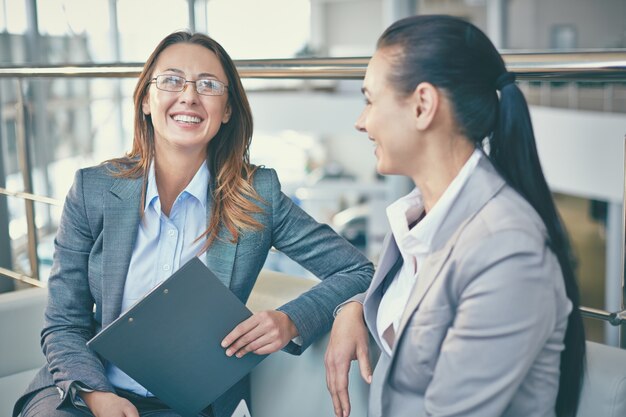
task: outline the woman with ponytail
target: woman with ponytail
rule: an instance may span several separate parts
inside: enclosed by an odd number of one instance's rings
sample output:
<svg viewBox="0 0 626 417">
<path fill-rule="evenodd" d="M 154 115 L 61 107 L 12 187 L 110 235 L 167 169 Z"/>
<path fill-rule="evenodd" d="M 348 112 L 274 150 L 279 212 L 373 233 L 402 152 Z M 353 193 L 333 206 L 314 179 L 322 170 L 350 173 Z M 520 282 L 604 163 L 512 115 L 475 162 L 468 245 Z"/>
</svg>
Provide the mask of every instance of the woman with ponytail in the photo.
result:
<svg viewBox="0 0 626 417">
<path fill-rule="evenodd" d="M 450 16 L 416 16 L 397 21 L 383 33 L 367 69 L 362 89 L 366 105 L 355 126 L 374 142 L 379 174 L 404 175 L 413 180 L 416 189 L 387 208 L 391 231 L 385 243 L 376 274 L 368 291 L 339 307 L 326 356 L 327 382 L 337 417 L 350 415 L 347 373 L 351 359 L 358 359 L 362 377 L 370 384 L 369 417 L 438 416 L 575 417 L 584 365 L 585 341 L 569 244 L 541 169 L 526 101 L 495 47 L 479 29 L 467 22 Z M 369 363 L 367 327 L 382 352 L 372 376 Z"/>
</svg>

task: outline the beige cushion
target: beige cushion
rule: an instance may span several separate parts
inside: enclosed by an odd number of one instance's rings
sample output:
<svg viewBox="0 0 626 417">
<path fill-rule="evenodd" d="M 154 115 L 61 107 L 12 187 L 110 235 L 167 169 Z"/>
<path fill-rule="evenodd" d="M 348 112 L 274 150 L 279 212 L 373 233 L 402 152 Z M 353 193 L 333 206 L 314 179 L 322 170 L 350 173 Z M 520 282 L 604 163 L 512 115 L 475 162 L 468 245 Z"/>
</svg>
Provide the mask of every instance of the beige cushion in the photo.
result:
<svg viewBox="0 0 626 417">
<path fill-rule="evenodd" d="M 587 342 L 587 368 L 577 417 L 626 417 L 626 350 L 611 347 L 592 342 Z"/>
<path fill-rule="evenodd" d="M 35 288 L 0 294 L 0 336 L 0 387 L 0 416 L 10 416 L 15 401 L 21 395 L 36 372 L 45 362 L 40 345 L 40 333 L 43 327 L 45 305 L 47 290 Z"/>
</svg>

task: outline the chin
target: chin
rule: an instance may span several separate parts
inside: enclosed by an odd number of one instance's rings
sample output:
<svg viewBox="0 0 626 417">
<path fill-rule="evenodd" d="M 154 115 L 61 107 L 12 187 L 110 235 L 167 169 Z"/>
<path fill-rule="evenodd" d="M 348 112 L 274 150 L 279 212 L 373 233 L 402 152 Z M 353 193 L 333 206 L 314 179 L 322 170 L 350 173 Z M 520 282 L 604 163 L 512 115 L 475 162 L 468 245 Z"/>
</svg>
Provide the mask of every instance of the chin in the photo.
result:
<svg viewBox="0 0 626 417">
<path fill-rule="evenodd" d="M 384 175 L 389 175 L 390 173 L 389 167 L 381 160 L 379 158 L 377 161 L 376 169 L 379 174 Z"/>
<path fill-rule="evenodd" d="M 394 167 L 385 166 L 379 163 L 376 170 L 380 175 L 404 175 L 399 170 L 395 169 L 392 168 Z"/>
<path fill-rule="evenodd" d="M 383 175 L 392 175 L 392 173 L 385 169 L 379 166 L 376 170 L 378 174 Z"/>
</svg>

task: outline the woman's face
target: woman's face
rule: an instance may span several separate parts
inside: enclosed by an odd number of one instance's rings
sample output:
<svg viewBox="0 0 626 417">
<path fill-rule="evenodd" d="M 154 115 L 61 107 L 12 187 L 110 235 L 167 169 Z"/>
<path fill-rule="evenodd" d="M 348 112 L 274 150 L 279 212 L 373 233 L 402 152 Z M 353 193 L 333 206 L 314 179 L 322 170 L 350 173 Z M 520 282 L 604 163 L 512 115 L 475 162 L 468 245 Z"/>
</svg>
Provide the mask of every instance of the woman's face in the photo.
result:
<svg viewBox="0 0 626 417">
<path fill-rule="evenodd" d="M 228 91 L 219 96 L 198 95 L 194 83 L 187 83 L 185 89 L 180 92 L 160 91 L 153 82 L 142 105 L 143 112 L 150 115 L 154 129 L 156 150 L 164 149 L 195 153 L 205 152 L 206 146 L 219 130 L 222 123 L 227 123 L 231 114 L 231 109 L 228 103 Z M 162 75 L 177 75 L 191 82 L 200 79 L 215 79 L 227 85 L 228 81 L 220 61 L 213 52 L 200 45 L 184 43 L 180 43 L 169 46 L 161 52 L 156 62 L 152 78 Z"/>
<path fill-rule="evenodd" d="M 368 64 L 362 90 L 365 97 L 365 107 L 355 124 L 357 130 L 367 133 L 369 138 L 375 144 L 375 153 L 377 160 L 377 170 L 380 174 L 389 175 L 409 175 L 415 163 L 415 156 L 418 151 L 416 136 L 416 117 L 410 97 L 404 98 L 396 91 L 388 81 L 391 68 L 392 51 L 385 49 L 379 49 L 375 53 Z"/>
</svg>

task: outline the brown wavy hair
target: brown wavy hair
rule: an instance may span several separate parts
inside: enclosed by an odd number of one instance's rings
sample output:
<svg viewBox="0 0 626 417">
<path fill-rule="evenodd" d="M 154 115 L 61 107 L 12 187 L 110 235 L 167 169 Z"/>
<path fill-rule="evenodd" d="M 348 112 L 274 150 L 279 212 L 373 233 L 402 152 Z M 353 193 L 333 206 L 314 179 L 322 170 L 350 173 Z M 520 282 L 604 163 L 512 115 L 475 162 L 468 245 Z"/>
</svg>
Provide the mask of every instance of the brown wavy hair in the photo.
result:
<svg viewBox="0 0 626 417">
<path fill-rule="evenodd" d="M 212 208 L 208 227 L 198 239 L 206 237 L 207 241 L 202 250 L 203 253 L 217 239 L 222 228 L 226 228 L 230 234 L 232 242 L 236 242 L 241 231 L 264 227 L 250 214 L 263 212 L 259 204 L 264 202 L 252 186 L 253 177 L 257 167 L 249 163 L 249 148 L 253 131 L 252 113 L 238 73 L 232 59 L 218 42 L 204 34 L 179 31 L 169 35 L 160 42 L 147 60 L 139 77 L 133 96 L 135 114 L 134 119 L 134 136 L 132 149 L 123 157 L 108 161 L 116 168 L 115 176 L 125 178 L 144 178 L 144 184 L 141 201 L 141 209 L 145 204 L 145 197 L 149 166 L 155 154 L 154 131 L 150 115 L 143 114 L 142 105 L 147 95 L 156 62 L 161 53 L 170 46 L 180 43 L 188 43 L 202 46 L 214 53 L 222 64 L 228 80 L 228 103 L 232 113 L 229 121 L 221 126 L 218 132 L 207 147 L 207 160 L 210 173 L 210 191 L 212 195 Z"/>
</svg>

